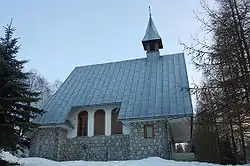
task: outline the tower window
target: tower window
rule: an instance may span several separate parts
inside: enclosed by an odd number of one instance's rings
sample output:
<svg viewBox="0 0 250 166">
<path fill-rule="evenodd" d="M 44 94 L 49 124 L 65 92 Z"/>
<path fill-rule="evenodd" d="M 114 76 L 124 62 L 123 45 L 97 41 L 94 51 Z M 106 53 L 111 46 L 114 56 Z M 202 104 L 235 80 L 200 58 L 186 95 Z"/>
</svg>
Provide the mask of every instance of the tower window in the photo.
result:
<svg viewBox="0 0 250 166">
<path fill-rule="evenodd" d="M 152 43 L 150 45 L 150 51 L 154 51 L 155 49 L 155 45 L 156 44 Z"/>
</svg>

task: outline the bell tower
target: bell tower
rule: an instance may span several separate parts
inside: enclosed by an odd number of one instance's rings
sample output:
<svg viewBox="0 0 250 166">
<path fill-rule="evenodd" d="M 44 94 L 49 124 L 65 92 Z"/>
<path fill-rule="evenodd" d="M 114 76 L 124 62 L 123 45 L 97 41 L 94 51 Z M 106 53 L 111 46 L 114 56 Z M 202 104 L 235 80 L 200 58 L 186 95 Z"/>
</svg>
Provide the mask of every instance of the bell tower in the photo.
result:
<svg viewBox="0 0 250 166">
<path fill-rule="evenodd" d="M 142 41 L 143 47 L 144 49 L 147 53 L 152 52 L 158 51 L 163 48 L 162 40 L 154 24 L 152 17 L 150 5 L 149 8 L 149 19 L 145 35 Z"/>
</svg>

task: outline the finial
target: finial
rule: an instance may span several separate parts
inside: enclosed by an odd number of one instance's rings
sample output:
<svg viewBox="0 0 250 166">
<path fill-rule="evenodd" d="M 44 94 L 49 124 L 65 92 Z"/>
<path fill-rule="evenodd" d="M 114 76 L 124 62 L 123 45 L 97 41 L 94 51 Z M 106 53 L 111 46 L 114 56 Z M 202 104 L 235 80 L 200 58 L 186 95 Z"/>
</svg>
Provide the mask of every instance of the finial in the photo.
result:
<svg viewBox="0 0 250 166">
<path fill-rule="evenodd" d="M 151 18 L 151 7 L 149 5 L 149 15 Z"/>
</svg>

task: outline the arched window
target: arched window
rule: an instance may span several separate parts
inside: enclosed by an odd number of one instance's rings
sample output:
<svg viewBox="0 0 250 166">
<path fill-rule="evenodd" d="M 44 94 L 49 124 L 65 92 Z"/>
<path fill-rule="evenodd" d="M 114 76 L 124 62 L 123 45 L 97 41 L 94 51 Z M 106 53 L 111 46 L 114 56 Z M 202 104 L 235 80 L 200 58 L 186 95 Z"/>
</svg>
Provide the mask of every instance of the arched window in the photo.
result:
<svg viewBox="0 0 250 166">
<path fill-rule="evenodd" d="M 118 108 L 116 108 L 112 110 L 112 115 L 110 116 L 112 116 L 111 120 L 112 118 L 111 125 L 111 134 L 122 134 L 122 124 L 118 119 L 119 110 L 121 109 Z"/>
<path fill-rule="evenodd" d="M 77 135 L 80 136 L 87 136 L 88 128 L 88 112 L 86 111 L 81 111 L 78 115 L 78 131 Z"/>
<path fill-rule="evenodd" d="M 105 111 L 101 109 L 100 109 L 96 111 L 94 117 L 94 135 L 104 135 L 105 133 Z"/>
</svg>

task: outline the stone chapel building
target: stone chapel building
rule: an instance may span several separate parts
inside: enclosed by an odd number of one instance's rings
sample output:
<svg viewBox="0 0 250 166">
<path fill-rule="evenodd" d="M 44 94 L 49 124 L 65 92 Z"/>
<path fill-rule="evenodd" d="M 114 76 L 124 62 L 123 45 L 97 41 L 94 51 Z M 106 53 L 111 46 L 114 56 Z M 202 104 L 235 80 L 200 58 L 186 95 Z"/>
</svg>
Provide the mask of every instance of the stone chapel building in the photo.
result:
<svg viewBox="0 0 250 166">
<path fill-rule="evenodd" d="M 150 15 L 145 35 L 142 41 L 143 48 L 146 53 L 145 58 L 85 66 L 75 68 L 53 96 L 41 107 L 47 112 L 34 121 L 40 126 L 33 134 L 31 141 L 30 156 L 42 157 L 59 161 L 68 160 L 90 160 L 97 161 L 140 159 L 155 156 L 170 160 L 174 143 L 186 142 L 190 141 L 191 125 L 193 113 L 190 94 L 188 90 L 189 86 L 184 54 L 180 53 L 168 55 L 161 55 L 159 50 L 163 48 L 163 42 L 158 32 Z"/>
</svg>

